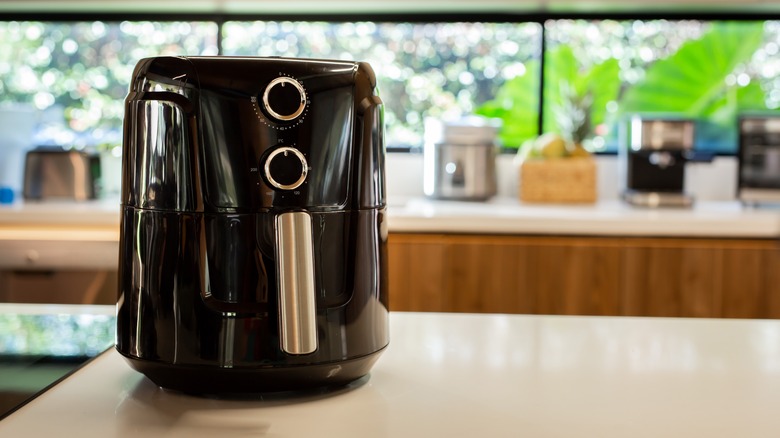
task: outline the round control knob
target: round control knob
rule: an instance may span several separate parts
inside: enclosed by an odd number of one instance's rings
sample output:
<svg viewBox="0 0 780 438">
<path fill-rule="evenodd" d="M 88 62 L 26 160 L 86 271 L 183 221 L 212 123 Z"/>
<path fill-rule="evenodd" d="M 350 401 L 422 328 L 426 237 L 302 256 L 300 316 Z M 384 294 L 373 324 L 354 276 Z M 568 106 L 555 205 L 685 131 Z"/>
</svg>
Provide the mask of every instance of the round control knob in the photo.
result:
<svg viewBox="0 0 780 438">
<path fill-rule="evenodd" d="M 297 149 L 290 147 L 281 147 L 272 151 L 267 158 L 265 162 L 264 169 L 265 175 L 269 183 L 276 188 L 284 190 L 292 190 L 300 186 L 305 181 L 308 171 L 308 165 L 305 156 Z"/>
<path fill-rule="evenodd" d="M 266 87 L 262 97 L 263 104 L 266 111 L 274 118 L 280 121 L 290 121 L 295 119 L 303 113 L 306 105 L 306 94 L 304 88 L 299 82 L 292 78 L 282 76 L 271 81 Z"/>
</svg>

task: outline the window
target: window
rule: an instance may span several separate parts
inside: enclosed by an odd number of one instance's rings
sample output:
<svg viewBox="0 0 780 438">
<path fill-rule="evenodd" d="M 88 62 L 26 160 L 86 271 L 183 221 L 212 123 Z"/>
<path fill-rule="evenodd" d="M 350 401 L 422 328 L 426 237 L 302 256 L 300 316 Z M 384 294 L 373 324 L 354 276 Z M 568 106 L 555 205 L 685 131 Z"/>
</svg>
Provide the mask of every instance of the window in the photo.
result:
<svg viewBox="0 0 780 438">
<path fill-rule="evenodd" d="M 82 148 L 103 143 L 118 144 L 121 140 L 121 129 L 124 109 L 123 102 L 135 64 L 140 58 L 159 55 L 190 54 L 217 54 L 217 24 L 212 22 L 121 22 L 111 23 L 98 21 L 82 22 L 11 22 L 0 22 L 0 107 L 28 113 L 31 120 L 23 124 L 33 131 L 27 136 L 34 139 L 34 144 L 25 146 L 46 145 L 59 145 Z"/>
<path fill-rule="evenodd" d="M 544 100 L 544 131 L 561 131 L 573 123 L 578 110 L 587 112 L 590 119 L 588 140 L 592 149 L 600 151 L 615 151 L 618 146 L 618 126 L 633 114 L 693 118 L 696 122 L 696 149 L 721 153 L 735 153 L 737 141 L 737 115 L 746 112 L 776 110 L 780 105 L 780 57 L 778 48 L 780 23 L 773 21 L 741 21 L 737 22 L 682 20 L 678 21 L 660 20 L 550 20 L 545 23 L 546 37 Z"/>
<path fill-rule="evenodd" d="M 380 92 L 385 98 L 386 141 L 389 148 L 421 147 L 423 135 L 423 121 L 425 117 L 454 118 L 479 111 L 494 116 L 510 111 L 517 116 L 507 130 L 524 138 L 537 135 L 538 111 L 539 61 L 541 42 L 541 26 L 536 23 L 431 23 L 349 22 L 344 23 L 322 22 L 241 22 L 233 21 L 223 25 L 223 54 L 231 55 L 308 57 L 368 61 L 377 73 Z M 506 109 L 500 108 L 502 104 L 493 101 L 502 87 L 512 90 L 514 96 L 521 96 L 521 100 L 505 101 Z"/>
<path fill-rule="evenodd" d="M 697 148 L 727 154 L 736 153 L 736 117 L 743 112 L 776 111 L 780 106 L 780 21 L 758 19 L 737 21 L 680 19 L 557 19 L 513 17 L 514 23 L 457 16 L 455 21 L 441 22 L 421 16 L 411 23 L 379 17 L 376 21 L 271 20 L 255 21 L 178 20 L 174 15 L 165 20 L 106 21 L 0 21 L 0 128 L 5 133 L 0 143 L 0 184 L 20 188 L 23 151 L 37 145 L 59 145 L 78 148 L 116 147 L 121 141 L 123 103 L 134 66 L 141 57 L 164 55 L 242 55 L 310 57 L 369 61 L 374 67 L 385 103 L 388 149 L 415 150 L 422 145 L 424 118 L 453 118 L 471 113 L 503 119 L 502 145 L 515 149 L 544 130 L 580 134 L 592 150 L 611 153 L 618 149 L 618 129 L 632 114 L 685 116 L 697 120 Z"/>
</svg>

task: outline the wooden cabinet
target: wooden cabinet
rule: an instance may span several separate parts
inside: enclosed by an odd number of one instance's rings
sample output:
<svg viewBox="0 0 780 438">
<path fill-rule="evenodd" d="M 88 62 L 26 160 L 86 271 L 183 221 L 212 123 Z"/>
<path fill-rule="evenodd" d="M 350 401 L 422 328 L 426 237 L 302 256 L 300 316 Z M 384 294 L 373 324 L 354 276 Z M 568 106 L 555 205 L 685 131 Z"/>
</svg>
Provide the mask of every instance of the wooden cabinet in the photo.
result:
<svg viewBox="0 0 780 438">
<path fill-rule="evenodd" d="M 780 245 L 772 240 L 688 239 L 594 237 L 497 236 L 437 234 L 391 234 L 389 240 L 390 302 L 392 310 L 545 314 L 780 318 Z"/>
<path fill-rule="evenodd" d="M 629 315 L 710 317 L 767 318 L 780 318 L 780 287 L 778 271 L 780 267 L 780 245 L 774 240 L 663 239 L 626 239 L 623 262 L 622 282 L 623 314 Z"/>
<path fill-rule="evenodd" d="M 716 246 L 707 245 L 703 246 L 689 242 L 676 240 L 671 242 L 647 240 L 636 242 L 627 242 L 623 249 L 623 272 L 618 274 L 621 279 L 622 299 L 621 314 L 644 316 L 688 316 L 701 317 L 717 315 L 721 312 L 718 274 L 722 263 L 722 250 Z"/>
<path fill-rule="evenodd" d="M 589 239 L 498 236 L 433 235 L 391 234 L 389 241 L 390 301 L 393 310 L 474 312 L 611 315 L 618 313 L 620 285 L 615 273 L 619 271 L 620 259 L 620 246 L 615 242 L 606 239 L 595 243 Z"/>
</svg>

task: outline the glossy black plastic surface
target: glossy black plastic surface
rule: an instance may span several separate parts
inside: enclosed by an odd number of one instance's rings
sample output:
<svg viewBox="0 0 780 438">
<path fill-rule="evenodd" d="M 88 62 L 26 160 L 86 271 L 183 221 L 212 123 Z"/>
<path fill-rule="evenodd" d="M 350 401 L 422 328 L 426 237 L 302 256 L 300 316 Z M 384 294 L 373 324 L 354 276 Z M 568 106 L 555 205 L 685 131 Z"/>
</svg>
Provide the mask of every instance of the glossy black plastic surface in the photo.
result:
<svg viewBox="0 0 780 438">
<path fill-rule="evenodd" d="M 216 58 L 152 58 L 139 61 L 126 103 L 117 329 L 117 350 L 159 385 L 189 392 L 229 392 L 281 390 L 345 383 L 367 373 L 379 353 L 388 343 L 384 153 L 381 100 L 376 94 L 374 74 L 366 63 L 269 58 Z M 309 354 L 288 354 L 280 349 L 279 306 L 275 216 L 288 211 L 306 212 L 311 216 L 316 300 L 317 351 Z M 305 88 L 306 108 L 295 120 L 279 121 L 269 116 L 262 97 L 269 82 L 281 76 L 292 78 Z M 308 167 L 303 184 L 289 191 L 270 184 L 264 168 L 269 155 L 283 146 L 302 152 Z M 291 180 L 302 171 L 298 160 L 269 161 L 273 178 Z M 276 111 L 293 108 L 272 102 Z M 287 95 L 272 92 L 270 100 Z"/>
<path fill-rule="evenodd" d="M 384 168 L 383 126 L 381 101 L 375 94 L 375 75 L 367 63 L 269 58 L 164 58 L 144 59 L 137 65 L 126 106 L 124 148 L 123 204 L 144 208 L 180 211 L 235 212 L 254 212 L 277 207 L 302 207 L 319 210 L 373 208 L 385 205 L 384 177 L 377 177 L 376 170 Z M 269 184 L 261 170 L 271 150 L 283 146 L 294 147 L 303 153 L 310 167 L 306 182 L 295 191 L 279 191 Z M 294 78 L 305 88 L 307 99 L 306 107 L 301 116 L 289 122 L 281 122 L 269 116 L 261 100 L 267 84 L 279 76 Z"/>
<path fill-rule="evenodd" d="M 649 150 L 631 151 L 627 158 L 627 187 L 633 190 L 677 193 L 684 191 L 685 167 L 687 159 L 683 150 L 676 150 L 662 151 L 661 153 L 668 154 L 671 159 L 670 165 L 663 166 L 653 163 L 652 154 L 660 152 Z"/>
</svg>

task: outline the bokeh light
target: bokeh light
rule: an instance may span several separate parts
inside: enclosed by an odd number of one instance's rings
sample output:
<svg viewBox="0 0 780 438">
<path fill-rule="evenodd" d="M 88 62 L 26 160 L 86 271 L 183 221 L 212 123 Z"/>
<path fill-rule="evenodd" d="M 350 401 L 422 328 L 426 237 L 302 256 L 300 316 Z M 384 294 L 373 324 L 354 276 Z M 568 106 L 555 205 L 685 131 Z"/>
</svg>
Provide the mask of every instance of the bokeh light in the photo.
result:
<svg viewBox="0 0 780 438">
<path fill-rule="evenodd" d="M 108 139 L 114 142 L 120 141 L 124 104 L 134 66 L 141 58 L 162 55 L 216 55 L 218 25 L 212 22 L 27 22 L 7 21 L 0 23 L 0 93 L 0 103 L 28 104 L 49 115 L 45 118 L 50 125 L 60 123 L 63 129 L 74 131 L 75 135 L 67 136 L 60 135 L 52 141 L 70 140 L 79 143 L 60 146 L 81 148 Z M 40 132 L 57 132 L 50 126 L 40 126 Z M 102 133 L 111 132 L 114 135 L 94 135 L 97 130 Z"/>
</svg>

